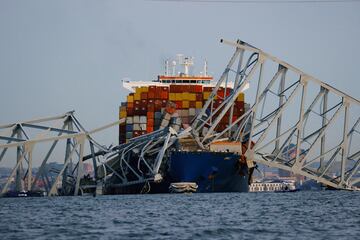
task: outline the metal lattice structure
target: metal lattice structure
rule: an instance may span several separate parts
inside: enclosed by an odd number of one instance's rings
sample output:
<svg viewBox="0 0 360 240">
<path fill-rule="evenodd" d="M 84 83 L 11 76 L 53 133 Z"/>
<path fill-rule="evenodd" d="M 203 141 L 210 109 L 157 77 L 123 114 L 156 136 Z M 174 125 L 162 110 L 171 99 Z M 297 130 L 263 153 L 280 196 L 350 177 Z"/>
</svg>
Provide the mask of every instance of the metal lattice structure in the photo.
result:
<svg viewBox="0 0 360 240">
<path fill-rule="evenodd" d="M 236 48 L 235 51 L 205 106 L 192 125 L 194 137 L 202 148 L 206 148 L 215 140 L 223 139 L 242 142 L 247 144 L 247 149 L 243 154 L 250 160 L 305 176 L 334 188 L 351 189 L 359 189 L 355 186 L 360 182 L 359 166 L 360 162 L 359 126 L 360 120 L 360 101 L 342 92 L 261 50 L 241 41 L 235 42 L 221 41 Z M 248 83 L 252 86 L 246 94 L 253 98 L 249 102 L 250 106 L 243 116 L 235 121 L 230 117 L 228 128 L 221 132 L 214 131 L 225 113 L 231 115 L 235 100 Z M 218 108 L 213 108 L 213 104 L 217 91 L 221 84 L 226 84 L 230 81 L 234 82 L 234 89 Z"/>
<path fill-rule="evenodd" d="M 125 120 L 120 120 L 100 128 L 87 132 L 75 117 L 73 111 L 58 116 L 26 121 L 0 126 L 1 133 L 0 138 L 0 163 L 6 158 L 11 159 L 15 164 L 5 184 L 2 186 L 0 195 L 2 196 L 6 194 L 11 183 L 15 176 L 15 190 L 18 192 L 25 191 L 36 191 L 36 182 L 40 179 L 44 181 L 46 192 L 50 195 L 79 195 L 81 177 L 83 177 L 83 165 L 85 144 L 89 144 L 94 166 L 97 166 L 95 153 L 100 152 L 104 154 L 111 150 L 95 142 L 89 134 L 94 134 L 110 127 L 115 126 Z M 63 162 L 61 169 L 54 170 L 54 180 L 48 177 L 49 172 L 46 168 L 49 159 L 54 159 L 53 153 L 61 143 L 65 143 L 65 150 Z M 47 148 L 40 151 L 46 153 L 41 161 L 41 164 L 35 176 L 32 175 L 33 161 L 33 153 L 42 143 L 48 143 Z M 59 192 L 59 188 L 60 180 L 62 183 L 61 192 Z M 11 155 L 12 149 L 17 152 Z"/>
</svg>

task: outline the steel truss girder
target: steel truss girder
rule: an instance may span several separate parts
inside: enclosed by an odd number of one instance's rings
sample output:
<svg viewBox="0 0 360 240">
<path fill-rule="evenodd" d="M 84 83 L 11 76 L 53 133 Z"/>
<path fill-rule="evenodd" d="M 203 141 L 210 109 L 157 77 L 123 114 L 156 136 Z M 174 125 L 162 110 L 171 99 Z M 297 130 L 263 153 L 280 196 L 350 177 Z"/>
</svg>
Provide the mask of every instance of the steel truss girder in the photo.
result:
<svg viewBox="0 0 360 240">
<path fill-rule="evenodd" d="M 0 142 L 0 162 L 6 157 L 16 163 L 4 186 L 0 186 L 1 190 L 0 197 L 6 194 L 14 176 L 20 184 L 16 188 L 17 191 L 27 190 L 28 191 L 36 191 L 36 183 L 40 178 L 44 180 L 48 196 L 63 194 L 58 191 L 58 186 L 63 178 L 63 183 L 69 183 L 65 178 L 75 179 L 71 184 L 73 190 L 71 194 L 78 195 L 81 190 L 80 180 L 83 176 L 83 171 L 84 149 L 86 143 L 89 143 L 93 151 L 110 152 L 111 150 L 97 143 L 90 135 L 97 133 L 110 127 L 117 126 L 121 123 L 125 122 L 125 118 L 91 131 L 86 131 L 81 125 L 74 115 L 74 111 L 57 116 L 38 119 L 0 126 L 0 131 L 11 130 L 9 136 L 2 136 L 1 140 L 6 142 Z M 60 141 L 67 141 L 70 148 L 65 155 L 64 164 L 61 170 L 57 174 L 54 181 L 48 178 L 46 164 L 51 157 L 54 150 Z M 47 142 L 51 143 L 41 163 L 41 165 L 35 177 L 32 176 L 33 160 L 33 150 L 41 143 Z M 77 153 L 77 161 L 74 169 L 70 172 L 66 171 L 67 167 L 74 157 L 74 153 Z M 12 160 L 12 156 L 7 153 L 9 149 L 17 149 L 18 153 L 16 159 Z M 92 155 L 94 170 L 97 166 L 96 155 Z M 21 186 L 26 178 L 26 189 Z M 32 134 L 32 129 L 36 129 L 36 135 Z M 26 168 L 26 172 L 22 170 L 25 163 Z M 47 187 L 50 182 L 52 187 Z M 57 127 L 60 123 L 63 127 Z M 56 133 L 55 137 L 53 133 Z"/>
<path fill-rule="evenodd" d="M 235 43 L 223 40 L 224 43 L 235 47 L 238 52 L 240 48 L 247 54 L 258 54 L 262 64 L 257 64 L 252 70 L 260 72 L 257 77 L 249 75 L 244 77 L 243 82 L 248 82 L 253 86 L 257 86 L 255 90 L 255 100 L 246 114 L 251 117 L 243 117 L 244 121 L 240 127 L 250 124 L 250 131 L 238 130 L 243 140 L 246 135 L 249 146 L 245 154 L 248 159 L 273 167 L 287 170 L 308 177 L 331 187 L 358 190 L 360 158 L 351 158 L 350 150 L 354 148 L 356 153 L 360 148 L 359 142 L 350 140 L 358 133 L 360 101 L 317 79 L 259 49 L 239 41 Z M 264 107 L 260 110 L 259 105 L 270 106 L 266 96 L 274 93 L 270 88 L 279 81 L 279 90 L 277 96 L 280 104 L 272 109 L 265 109 L 271 113 L 263 117 L 257 118 L 258 114 L 262 116 Z M 276 73 L 269 77 L 262 74 L 262 67 L 266 62 L 278 67 L 272 71 Z M 290 116 L 291 120 L 296 120 L 294 124 L 290 126 L 283 114 L 288 114 L 293 109 L 299 109 L 299 116 Z M 287 145 L 287 152 L 294 152 L 295 156 L 285 159 L 285 149 Z M 314 111 L 314 107 L 320 102 L 321 109 L 319 114 Z M 289 73 L 298 77 L 298 82 L 288 77 Z M 319 92 L 314 96 L 309 94 L 318 88 Z M 340 127 L 342 132 L 338 135 L 334 134 Z M 255 144 L 249 149 L 251 141 Z M 260 87 L 265 83 L 266 88 Z"/>
</svg>

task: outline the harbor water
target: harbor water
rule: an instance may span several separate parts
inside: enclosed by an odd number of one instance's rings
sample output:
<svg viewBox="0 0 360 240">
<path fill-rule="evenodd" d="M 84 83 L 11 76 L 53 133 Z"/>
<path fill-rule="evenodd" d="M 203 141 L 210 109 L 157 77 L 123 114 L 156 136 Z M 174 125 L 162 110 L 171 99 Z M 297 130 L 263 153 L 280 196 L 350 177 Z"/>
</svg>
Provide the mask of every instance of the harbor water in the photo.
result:
<svg viewBox="0 0 360 240">
<path fill-rule="evenodd" d="M 259 239 L 263 240 L 270 239 L 360 239 L 360 193 L 356 192 L 338 191 L 304 192 L 290 193 L 235 193 L 189 194 L 126 195 L 87 197 L 0 198 L 0 233 L 1 239 Z"/>
</svg>

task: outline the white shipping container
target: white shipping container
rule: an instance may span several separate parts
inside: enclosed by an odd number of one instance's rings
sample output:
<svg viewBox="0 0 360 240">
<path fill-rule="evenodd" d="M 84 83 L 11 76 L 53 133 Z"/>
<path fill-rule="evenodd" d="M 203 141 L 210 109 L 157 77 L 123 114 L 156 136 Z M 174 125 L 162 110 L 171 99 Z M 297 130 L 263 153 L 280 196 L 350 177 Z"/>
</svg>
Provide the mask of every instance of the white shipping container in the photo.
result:
<svg viewBox="0 0 360 240">
<path fill-rule="evenodd" d="M 195 108 L 189 108 L 189 115 L 191 116 L 195 116 L 196 113 Z"/>
<path fill-rule="evenodd" d="M 126 123 L 129 124 L 133 124 L 133 117 L 127 117 L 126 119 Z"/>
<path fill-rule="evenodd" d="M 147 126 L 146 122 L 145 124 L 140 124 L 140 127 L 141 131 L 146 131 L 147 127 Z"/>
<path fill-rule="evenodd" d="M 141 129 L 140 128 L 140 124 L 136 123 L 134 124 L 133 125 L 133 131 L 140 131 Z"/>
<path fill-rule="evenodd" d="M 168 113 L 165 113 L 163 119 L 164 119 L 169 121 L 171 117 L 172 116 Z"/>
<path fill-rule="evenodd" d="M 133 119 L 133 123 L 140 123 L 140 116 L 134 116 Z"/>
<path fill-rule="evenodd" d="M 163 119 L 161 123 L 161 127 L 163 127 L 163 128 L 168 126 L 169 124 L 169 120 Z"/>
<path fill-rule="evenodd" d="M 142 124 L 146 124 L 147 122 L 147 117 L 145 116 L 140 116 L 140 121 L 138 121 Z"/>
</svg>

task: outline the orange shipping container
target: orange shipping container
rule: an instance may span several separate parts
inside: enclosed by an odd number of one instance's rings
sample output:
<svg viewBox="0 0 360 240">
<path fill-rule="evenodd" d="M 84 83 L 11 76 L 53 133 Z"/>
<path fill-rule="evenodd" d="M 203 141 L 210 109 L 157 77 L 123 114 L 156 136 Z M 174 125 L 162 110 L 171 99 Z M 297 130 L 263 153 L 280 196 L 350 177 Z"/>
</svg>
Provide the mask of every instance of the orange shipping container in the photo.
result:
<svg viewBox="0 0 360 240">
<path fill-rule="evenodd" d="M 153 118 L 151 119 L 148 118 L 147 121 L 147 126 L 149 127 L 153 127 L 154 125 L 154 119 Z"/>
<path fill-rule="evenodd" d="M 149 106 L 148 108 L 147 117 L 148 123 L 150 119 L 154 119 L 154 111 L 149 111 Z"/>
<path fill-rule="evenodd" d="M 181 109 L 182 107 L 182 101 L 175 101 L 176 107 L 177 109 Z"/>
<path fill-rule="evenodd" d="M 168 93 L 169 92 L 163 92 L 165 91 L 161 92 L 161 99 L 168 99 L 169 98 Z"/>
<path fill-rule="evenodd" d="M 150 133 L 154 131 L 154 127 L 153 126 L 149 127 L 151 126 L 147 126 L 147 133 Z"/>
</svg>

